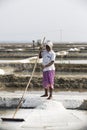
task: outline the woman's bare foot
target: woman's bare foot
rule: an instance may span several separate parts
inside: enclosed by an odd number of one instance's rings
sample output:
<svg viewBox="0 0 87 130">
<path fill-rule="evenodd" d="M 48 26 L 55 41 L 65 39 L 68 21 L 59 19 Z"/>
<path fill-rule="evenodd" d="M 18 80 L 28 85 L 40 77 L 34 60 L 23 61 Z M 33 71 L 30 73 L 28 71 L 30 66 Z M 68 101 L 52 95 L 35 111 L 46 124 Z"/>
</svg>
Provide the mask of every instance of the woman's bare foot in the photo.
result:
<svg viewBox="0 0 87 130">
<path fill-rule="evenodd" d="M 45 94 L 43 95 L 40 96 L 42 97 L 47 97 L 49 95 Z"/>
<path fill-rule="evenodd" d="M 52 96 L 50 96 L 46 99 L 48 100 L 52 99 Z"/>
</svg>

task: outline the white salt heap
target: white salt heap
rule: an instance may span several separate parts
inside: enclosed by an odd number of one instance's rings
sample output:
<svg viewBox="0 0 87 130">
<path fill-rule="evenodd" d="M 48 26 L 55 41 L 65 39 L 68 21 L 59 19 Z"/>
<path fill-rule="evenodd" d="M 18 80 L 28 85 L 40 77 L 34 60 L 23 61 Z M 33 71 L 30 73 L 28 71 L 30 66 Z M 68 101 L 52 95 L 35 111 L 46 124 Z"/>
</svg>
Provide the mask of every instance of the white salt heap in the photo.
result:
<svg viewBox="0 0 87 130">
<path fill-rule="evenodd" d="M 4 75 L 5 73 L 6 72 L 2 69 L 0 69 L 0 75 Z"/>
</svg>

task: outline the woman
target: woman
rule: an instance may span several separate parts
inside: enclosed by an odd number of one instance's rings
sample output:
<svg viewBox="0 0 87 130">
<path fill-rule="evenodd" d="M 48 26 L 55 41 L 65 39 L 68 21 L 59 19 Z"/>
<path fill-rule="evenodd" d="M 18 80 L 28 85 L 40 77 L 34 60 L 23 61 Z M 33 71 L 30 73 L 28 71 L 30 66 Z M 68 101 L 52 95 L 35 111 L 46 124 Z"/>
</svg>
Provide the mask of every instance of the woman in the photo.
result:
<svg viewBox="0 0 87 130">
<path fill-rule="evenodd" d="M 42 58 L 43 59 L 42 63 L 43 71 L 43 86 L 45 91 L 44 95 L 40 96 L 43 97 L 49 96 L 48 97 L 47 99 L 51 99 L 52 98 L 52 94 L 54 87 L 54 80 L 55 72 L 55 68 L 54 64 L 56 55 L 54 51 L 52 50 L 53 44 L 52 42 L 47 42 L 46 45 L 46 49 L 44 50 L 40 49 L 39 58 Z M 49 95 L 48 93 L 49 91 Z"/>
</svg>

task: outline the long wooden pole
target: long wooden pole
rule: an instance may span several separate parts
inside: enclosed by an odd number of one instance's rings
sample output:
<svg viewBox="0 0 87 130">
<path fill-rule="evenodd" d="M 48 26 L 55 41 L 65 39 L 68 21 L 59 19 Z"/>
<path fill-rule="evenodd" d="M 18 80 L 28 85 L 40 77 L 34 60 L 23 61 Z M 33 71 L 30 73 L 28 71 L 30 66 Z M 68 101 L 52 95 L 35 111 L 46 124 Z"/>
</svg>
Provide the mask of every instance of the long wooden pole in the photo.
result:
<svg viewBox="0 0 87 130">
<path fill-rule="evenodd" d="M 14 113 L 12 118 L 14 118 L 16 114 L 19 109 L 19 108 L 21 105 L 22 104 L 25 93 L 26 93 L 31 81 L 35 71 L 37 63 L 39 59 L 39 57 L 37 57 L 35 63 L 32 73 L 32 74 L 25 89 L 21 98 L 21 100 L 20 100 L 18 105 Z M 43 44 L 45 40 L 45 36 L 41 42 L 41 44 Z"/>
</svg>

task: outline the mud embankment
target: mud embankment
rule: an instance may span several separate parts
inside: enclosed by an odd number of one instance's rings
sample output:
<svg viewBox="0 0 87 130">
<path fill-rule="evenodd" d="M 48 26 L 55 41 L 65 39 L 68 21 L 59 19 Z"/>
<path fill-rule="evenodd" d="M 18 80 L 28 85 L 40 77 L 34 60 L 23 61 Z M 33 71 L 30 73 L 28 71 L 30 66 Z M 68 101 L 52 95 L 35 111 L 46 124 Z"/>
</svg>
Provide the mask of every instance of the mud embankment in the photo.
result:
<svg viewBox="0 0 87 130">
<path fill-rule="evenodd" d="M 70 64 L 72 63 L 68 64 L 62 63 L 63 64 L 59 63 L 61 64 L 55 63 L 56 72 L 68 72 L 66 73 L 72 72 L 87 73 L 87 64 Z M 7 68 L 11 69 L 9 68 L 13 69 L 13 73 L 21 72 L 23 74 L 25 71 L 27 73 L 32 72 L 32 71 L 34 67 L 35 63 L 0 63 L 0 68 L 4 68 L 2 69 Z M 42 67 L 40 63 L 38 63 L 36 68 L 35 72 L 42 72 Z"/>
<path fill-rule="evenodd" d="M 87 89 L 87 65 L 85 64 L 55 64 L 56 68 L 55 84 L 55 88 L 63 89 L 67 90 L 76 89 Z M 4 75 L 0 75 L 0 87 L 15 87 L 17 88 L 22 87 L 20 88 L 26 87 L 27 84 L 31 75 L 34 65 L 33 63 L 6 63 L 8 64 L 4 63 L 6 64 L 0 64 L 0 68 L 6 69 L 6 68 L 8 69 L 9 67 L 9 73 L 8 73 Z M 29 88 L 42 88 L 42 69 L 41 64 L 38 63 L 36 68 L 35 73 L 30 84 Z M 78 74 L 74 75 L 75 71 Z M 63 73 L 65 73 L 65 72 L 69 74 L 64 74 Z M 81 74 L 84 73 L 84 75 Z M 11 70 L 11 74 L 10 72 Z M 61 74 L 62 72 L 62 75 Z"/>
<path fill-rule="evenodd" d="M 73 76 L 65 76 L 67 75 L 63 76 L 60 76 L 56 75 L 55 78 L 55 88 L 66 89 L 64 90 L 75 89 L 87 89 L 87 77 L 83 76 L 82 77 L 80 76 L 75 76 L 77 77 Z M 21 76 L 11 75 L 7 75 L 1 76 L 0 74 L 0 87 L 18 87 L 16 88 L 22 87 L 26 87 L 27 84 L 29 80 L 30 76 Z M 34 76 L 30 84 L 29 88 L 42 88 L 42 76 L 36 75 L 38 76 Z"/>
</svg>

